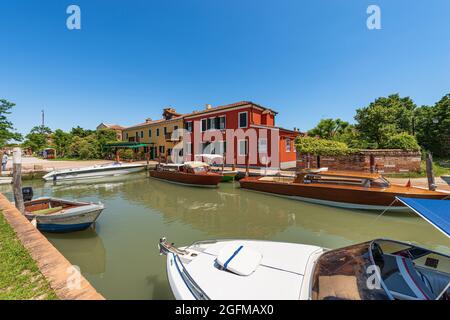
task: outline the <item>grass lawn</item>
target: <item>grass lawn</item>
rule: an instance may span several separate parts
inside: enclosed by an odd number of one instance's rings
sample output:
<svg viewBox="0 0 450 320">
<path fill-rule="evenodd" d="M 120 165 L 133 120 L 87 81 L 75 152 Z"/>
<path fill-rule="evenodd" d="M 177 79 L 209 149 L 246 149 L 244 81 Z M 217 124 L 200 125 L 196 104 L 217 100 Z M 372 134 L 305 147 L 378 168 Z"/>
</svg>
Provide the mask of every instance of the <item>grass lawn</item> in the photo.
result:
<svg viewBox="0 0 450 320">
<path fill-rule="evenodd" d="M 15 300 L 34 299 L 38 300 L 51 299 L 57 299 L 56 295 L 45 278 L 40 272 L 35 262 L 27 251 L 20 242 L 15 233 L 6 220 L 0 211 L 0 300 Z"/>
</svg>

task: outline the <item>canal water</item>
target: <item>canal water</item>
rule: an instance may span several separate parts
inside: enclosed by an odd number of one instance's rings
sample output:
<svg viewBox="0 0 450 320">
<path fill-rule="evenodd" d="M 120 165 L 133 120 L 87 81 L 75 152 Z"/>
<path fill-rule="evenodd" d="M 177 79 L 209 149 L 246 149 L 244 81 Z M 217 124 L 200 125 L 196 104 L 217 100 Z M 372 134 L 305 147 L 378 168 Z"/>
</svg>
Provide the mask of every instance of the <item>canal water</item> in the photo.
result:
<svg viewBox="0 0 450 320">
<path fill-rule="evenodd" d="M 159 255 L 157 245 L 160 237 L 166 236 L 168 240 L 180 246 L 189 244 L 197 240 L 233 238 L 261 239 L 309 244 L 332 248 L 348 245 L 380 237 L 413 242 L 450 255 L 450 241 L 426 222 L 412 213 L 386 213 L 381 216 L 377 213 L 354 210 L 339 209 L 281 198 L 240 189 L 238 183 L 222 183 L 218 189 L 209 189 L 181 186 L 149 178 L 146 173 L 84 183 L 74 182 L 56 185 L 39 181 L 25 181 L 24 186 L 33 186 L 35 197 L 49 196 L 87 201 L 100 201 L 105 204 L 105 209 L 96 224 L 96 228 L 69 234 L 46 234 L 51 243 L 72 263 L 80 267 L 82 273 L 100 293 L 108 299 L 172 299 L 165 268 L 165 258 Z M 12 198 L 10 186 L 0 186 L 0 191 Z"/>
</svg>

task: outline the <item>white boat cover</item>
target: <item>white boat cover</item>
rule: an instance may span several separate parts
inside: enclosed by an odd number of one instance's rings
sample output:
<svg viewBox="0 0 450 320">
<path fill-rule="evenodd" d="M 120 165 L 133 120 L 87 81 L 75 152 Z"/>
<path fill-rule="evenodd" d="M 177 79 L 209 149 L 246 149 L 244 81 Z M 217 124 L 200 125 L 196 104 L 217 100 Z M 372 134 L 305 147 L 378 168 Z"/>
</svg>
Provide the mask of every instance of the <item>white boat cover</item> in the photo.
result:
<svg viewBox="0 0 450 320">
<path fill-rule="evenodd" d="M 225 269 L 238 275 L 247 276 L 253 273 L 260 264 L 262 257 L 261 253 L 253 249 L 248 245 L 243 244 L 239 243 L 226 243 L 220 251 L 217 257 L 217 263 Z"/>
</svg>

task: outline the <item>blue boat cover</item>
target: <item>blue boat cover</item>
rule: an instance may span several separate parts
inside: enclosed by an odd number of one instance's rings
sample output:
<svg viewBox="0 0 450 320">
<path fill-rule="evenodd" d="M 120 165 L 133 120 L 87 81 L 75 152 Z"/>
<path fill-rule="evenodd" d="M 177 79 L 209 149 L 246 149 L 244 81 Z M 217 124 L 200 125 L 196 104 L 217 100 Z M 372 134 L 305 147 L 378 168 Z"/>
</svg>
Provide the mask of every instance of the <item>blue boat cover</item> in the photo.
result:
<svg viewBox="0 0 450 320">
<path fill-rule="evenodd" d="M 427 199 L 413 198 L 397 197 L 397 199 L 415 212 L 430 223 L 436 228 L 442 232 L 450 238 L 450 200 L 433 200 Z"/>
</svg>

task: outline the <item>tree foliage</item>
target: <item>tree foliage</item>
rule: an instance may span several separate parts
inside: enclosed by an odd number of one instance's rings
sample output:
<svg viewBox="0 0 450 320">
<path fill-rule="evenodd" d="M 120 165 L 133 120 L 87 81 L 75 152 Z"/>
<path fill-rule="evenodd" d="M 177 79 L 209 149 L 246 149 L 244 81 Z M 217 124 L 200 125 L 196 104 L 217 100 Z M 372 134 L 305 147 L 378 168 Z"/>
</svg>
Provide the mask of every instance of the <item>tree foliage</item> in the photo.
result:
<svg viewBox="0 0 450 320">
<path fill-rule="evenodd" d="M 435 155 L 439 157 L 450 157 L 450 94 L 447 94 L 433 106 L 423 106 L 416 111 L 415 120 L 415 129 L 418 142 L 424 149 L 430 151 Z"/>
<path fill-rule="evenodd" d="M 413 128 L 413 117 L 416 106 L 412 100 L 408 97 L 401 98 L 398 94 L 394 94 L 387 97 L 382 97 L 378 98 L 368 106 L 356 110 L 355 120 L 357 121 L 356 128 L 360 134 L 362 140 L 364 140 L 378 148 L 385 148 L 389 138 L 394 134 L 405 132 L 412 134 Z"/>
<path fill-rule="evenodd" d="M 36 126 L 31 129 L 31 131 L 25 136 L 26 140 L 24 141 L 23 146 L 31 148 L 33 152 L 37 152 L 42 150 L 45 148 L 50 146 L 50 136 L 52 132 L 51 129 L 45 126 Z"/>
<path fill-rule="evenodd" d="M 333 139 L 342 134 L 350 127 L 349 123 L 340 119 L 334 119 L 328 118 L 320 120 L 316 127 L 308 131 L 308 135 L 313 136 L 317 136 L 324 139 Z"/>
<path fill-rule="evenodd" d="M 12 122 L 8 120 L 8 115 L 11 114 L 11 110 L 15 105 L 15 104 L 4 99 L 0 99 L 0 147 L 4 146 L 7 143 L 12 140 L 19 141 L 23 139 L 21 134 L 17 133 L 13 127 Z"/>
<path fill-rule="evenodd" d="M 401 133 L 395 134 L 389 137 L 385 145 L 385 148 L 390 149 L 399 149 L 416 151 L 420 150 L 420 147 L 415 138 L 411 135 L 405 132 Z"/>
<path fill-rule="evenodd" d="M 354 152 L 355 150 L 350 149 L 345 143 L 333 140 L 321 139 L 316 137 L 312 137 L 306 136 L 304 137 L 300 136 L 296 139 L 295 143 L 297 151 L 302 154 L 308 154 L 322 156 L 330 156 L 345 155 Z"/>
</svg>

